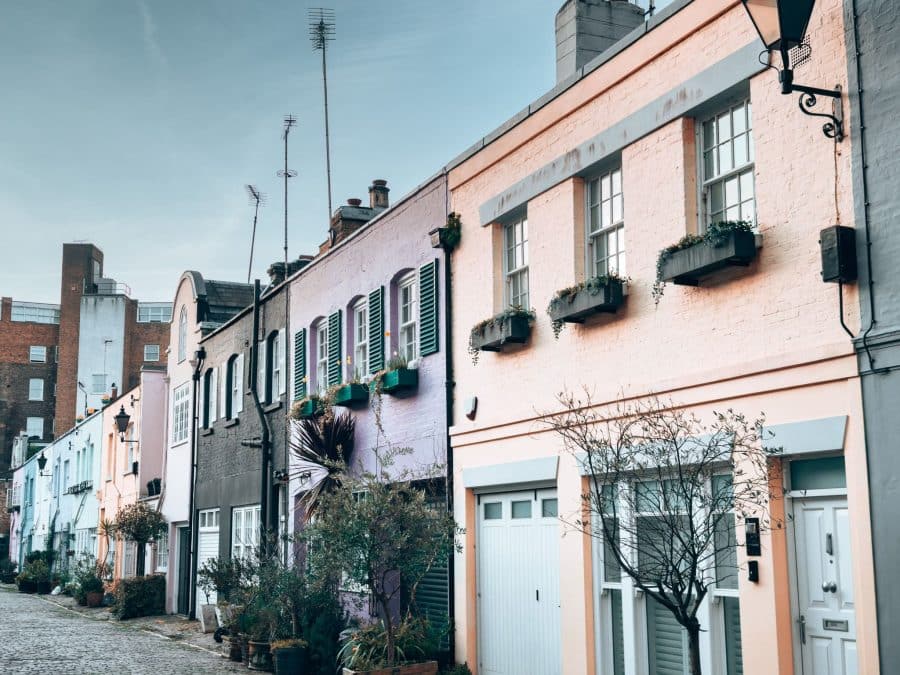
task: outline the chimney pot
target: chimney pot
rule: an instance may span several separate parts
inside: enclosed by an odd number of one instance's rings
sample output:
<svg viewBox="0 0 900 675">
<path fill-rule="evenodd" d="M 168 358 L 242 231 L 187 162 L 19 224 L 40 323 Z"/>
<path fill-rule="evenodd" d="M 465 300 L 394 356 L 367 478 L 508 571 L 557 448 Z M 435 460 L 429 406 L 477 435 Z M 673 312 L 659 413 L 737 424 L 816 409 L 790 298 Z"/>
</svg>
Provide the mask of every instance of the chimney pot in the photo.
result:
<svg viewBox="0 0 900 675">
<path fill-rule="evenodd" d="M 349 198 L 346 203 L 350 206 L 356 207 L 360 207 L 362 202 L 362 200 L 358 198 Z"/>
<path fill-rule="evenodd" d="M 388 195 L 390 190 L 387 186 L 387 181 L 383 179 L 374 179 L 369 189 L 370 203 L 370 208 L 382 210 L 389 208 L 389 199 Z"/>
<path fill-rule="evenodd" d="M 116 400 L 118 397 L 118 390 L 117 386 L 114 382 L 111 386 L 111 400 Z"/>
</svg>

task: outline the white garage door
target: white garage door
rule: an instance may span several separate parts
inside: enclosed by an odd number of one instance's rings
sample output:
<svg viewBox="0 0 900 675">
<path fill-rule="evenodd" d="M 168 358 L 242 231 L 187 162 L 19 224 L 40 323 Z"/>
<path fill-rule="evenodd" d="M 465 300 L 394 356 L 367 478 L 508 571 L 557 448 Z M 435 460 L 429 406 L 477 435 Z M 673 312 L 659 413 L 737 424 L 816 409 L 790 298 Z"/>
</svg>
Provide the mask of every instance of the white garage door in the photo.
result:
<svg viewBox="0 0 900 675">
<path fill-rule="evenodd" d="M 217 600 L 215 591 L 210 591 L 208 602 L 206 594 L 200 587 L 199 572 L 205 561 L 219 557 L 219 509 L 201 511 L 198 515 L 198 544 L 197 567 L 198 573 L 196 605 L 199 613 L 199 607 L 204 604 L 215 604 Z"/>
<path fill-rule="evenodd" d="M 560 535 L 555 488 L 523 492 L 480 495 L 478 507 L 477 577 L 479 642 L 478 647 L 479 672 L 485 675 L 557 675 L 561 672 L 560 641 L 559 558 Z"/>
</svg>

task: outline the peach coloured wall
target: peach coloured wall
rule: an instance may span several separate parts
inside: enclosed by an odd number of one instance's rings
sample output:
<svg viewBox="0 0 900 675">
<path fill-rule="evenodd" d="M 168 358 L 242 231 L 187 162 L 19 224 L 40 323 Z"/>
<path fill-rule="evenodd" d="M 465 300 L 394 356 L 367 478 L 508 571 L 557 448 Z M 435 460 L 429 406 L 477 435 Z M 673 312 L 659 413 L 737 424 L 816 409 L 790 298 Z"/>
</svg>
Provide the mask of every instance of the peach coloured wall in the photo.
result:
<svg viewBox="0 0 900 675">
<path fill-rule="evenodd" d="M 581 326 L 568 325 L 555 341 L 545 309 L 554 292 L 583 279 L 581 253 L 583 197 L 580 178 L 565 180 L 528 203 L 531 303 L 538 315 L 528 346 L 500 354 L 483 353 L 476 367 L 466 355 L 466 338 L 472 325 L 498 311 L 500 268 L 494 252 L 492 228 L 479 225 L 479 207 L 523 178 L 755 39 L 753 28 L 739 3 L 722 0 L 697 0 L 450 173 L 452 207 L 463 217 L 462 244 L 454 255 L 455 269 L 467 269 L 453 278 L 457 400 L 476 395 L 480 401 L 475 422 L 458 416 L 452 429 L 458 520 L 474 525 L 473 504 L 462 487 L 461 469 L 561 453 L 555 438 L 539 432 L 541 415 L 554 410 L 557 392 L 587 386 L 598 403 L 661 392 L 705 414 L 714 402 L 767 413 L 771 424 L 840 415 L 850 416 L 846 445 L 849 503 L 854 523 L 854 549 L 861 672 L 876 672 L 874 633 L 874 593 L 865 571 L 872 566 L 858 383 L 852 345 L 839 324 L 837 289 L 820 281 L 818 231 L 837 222 L 852 226 L 849 150 L 853 137 L 836 146 L 822 136 L 820 122 L 799 113 L 795 96 L 781 96 L 773 71 L 764 71 L 750 80 L 758 221 L 763 243 L 757 260 L 746 270 L 733 271 L 700 288 L 668 286 L 658 306 L 650 296 L 658 251 L 696 228 L 696 160 L 692 120 L 674 120 L 622 150 L 629 293 L 623 310 Z M 778 645 L 772 650 L 744 650 L 747 672 L 790 673 L 792 668 L 791 640 L 773 629 L 790 626 L 788 581 L 782 573 L 741 592 L 745 643 Z M 593 641 L 583 627 L 592 621 L 587 552 L 581 537 L 568 536 L 560 541 L 564 673 L 584 672 L 592 662 Z M 812 62 L 797 71 L 797 80 L 821 86 L 846 85 L 840 0 L 818 2 L 809 28 L 815 48 Z M 457 657 L 464 660 L 474 649 L 476 612 L 474 608 L 474 527 L 468 527 L 466 552 L 457 561 Z M 580 481 L 569 458 L 561 462 L 558 484 L 561 512 L 580 507 Z M 856 288 L 845 288 L 845 320 L 852 329 L 859 325 Z M 763 568 L 785 571 L 784 547 L 767 545 Z"/>
</svg>

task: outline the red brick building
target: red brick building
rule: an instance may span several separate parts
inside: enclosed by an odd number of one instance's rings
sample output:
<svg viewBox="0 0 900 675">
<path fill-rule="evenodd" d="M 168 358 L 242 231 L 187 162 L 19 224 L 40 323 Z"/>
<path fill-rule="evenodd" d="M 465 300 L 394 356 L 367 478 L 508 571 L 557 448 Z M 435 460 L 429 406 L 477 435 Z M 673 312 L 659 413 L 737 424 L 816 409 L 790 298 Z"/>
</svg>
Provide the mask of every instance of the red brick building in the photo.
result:
<svg viewBox="0 0 900 675">
<path fill-rule="evenodd" d="M 171 303 L 143 303 L 131 298 L 129 287 L 103 276 L 103 252 L 92 244 L 63 244 L 60 299 L 59 305 L 16 301 L 4 296 L 0 308 L 0 470 L 9 469 L 13 438 L 24 430 L 37 442 L 45 443 L 73 426 L 76 417 L 90 408 L 99 408 L 114 386 L 121 392 L 136 386 L 142 365 L 166 366 Z"/>
</svg>

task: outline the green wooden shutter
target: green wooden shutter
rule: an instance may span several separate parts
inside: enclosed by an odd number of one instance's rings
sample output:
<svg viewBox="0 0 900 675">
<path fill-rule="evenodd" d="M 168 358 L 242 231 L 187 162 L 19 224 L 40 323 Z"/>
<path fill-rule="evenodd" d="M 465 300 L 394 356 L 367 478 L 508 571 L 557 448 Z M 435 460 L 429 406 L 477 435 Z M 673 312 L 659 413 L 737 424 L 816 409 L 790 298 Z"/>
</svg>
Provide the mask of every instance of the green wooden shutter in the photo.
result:
<svg viewBox="0 0 900 675">
<path fill-rule="evenodd" d="M 439 334 L 438 277 L 437 270 L 439 261 L 435 260 L 419 268 L 419 311 L 420 355 L 424 356 L 438 352 L 439 348 Z"/>
<path fill-rule="evenodd" d="M 328 382 L 329 386 L 342 383 L 342 366 L 343 356 L 341 350 L 341 311 L 339 310 L 328 317 Z"/>
<path fill-rule="evenodd" d="M 369 371 L 374 374 L 384 369 L 384 287 L 379 287 L 368 294 L 368 317 L 369 325 L 368 329 Z"/>
<path fill-rule="evenodd" d="M 299 400 L 306 397 L 307 393 L 307 384 L 306 380 L 307 370 L 306 356 L 307 332 L 305 328 L 297 332 L 294 337 L 294 400 Z"/>
</svg>

